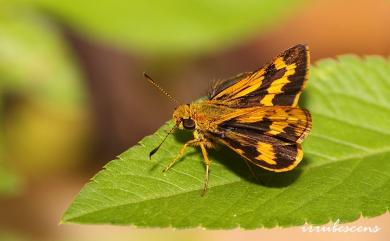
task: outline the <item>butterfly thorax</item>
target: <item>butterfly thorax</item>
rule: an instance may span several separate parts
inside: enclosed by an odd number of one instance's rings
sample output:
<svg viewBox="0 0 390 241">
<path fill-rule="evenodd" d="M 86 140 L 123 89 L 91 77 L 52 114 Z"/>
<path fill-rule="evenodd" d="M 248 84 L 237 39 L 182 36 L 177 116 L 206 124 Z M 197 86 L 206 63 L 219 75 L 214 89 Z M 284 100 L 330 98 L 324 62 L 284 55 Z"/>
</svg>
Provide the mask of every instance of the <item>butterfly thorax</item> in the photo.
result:
<svg viewBox="0 0 390 241">
<path fill-rule="evenodd" d="M 216 124 L 218 123 L 218 119 L 225 115 L 234 111 L 233 109 L 214 104 L 212 101 L 205 100 L 203 101 L 189 104 L 181 105 L 177 107 L 173 114 L 173 118 L 180 129 L 186 129 L 191 130 L 196 129 L 201 131 L 204 130 L 208 130 L 216 128 Z"/>
</svg>

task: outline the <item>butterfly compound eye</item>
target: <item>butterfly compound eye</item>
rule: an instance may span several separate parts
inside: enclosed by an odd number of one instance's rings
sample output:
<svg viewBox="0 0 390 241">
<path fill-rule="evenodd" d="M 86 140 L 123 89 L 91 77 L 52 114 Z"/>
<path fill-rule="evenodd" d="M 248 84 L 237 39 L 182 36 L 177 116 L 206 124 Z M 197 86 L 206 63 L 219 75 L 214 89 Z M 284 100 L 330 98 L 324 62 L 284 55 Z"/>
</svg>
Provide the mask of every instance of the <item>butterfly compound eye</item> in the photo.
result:
<svg viewBox="0 0 390 241">
<path fill-rule="evenodd" d="M 183 127 L 186 129 L 192 130 L 195 129 L 195 124 L 194 120 L 193 120 L 190 118 L 186 119 L 183 119 Z"/>
</svg>

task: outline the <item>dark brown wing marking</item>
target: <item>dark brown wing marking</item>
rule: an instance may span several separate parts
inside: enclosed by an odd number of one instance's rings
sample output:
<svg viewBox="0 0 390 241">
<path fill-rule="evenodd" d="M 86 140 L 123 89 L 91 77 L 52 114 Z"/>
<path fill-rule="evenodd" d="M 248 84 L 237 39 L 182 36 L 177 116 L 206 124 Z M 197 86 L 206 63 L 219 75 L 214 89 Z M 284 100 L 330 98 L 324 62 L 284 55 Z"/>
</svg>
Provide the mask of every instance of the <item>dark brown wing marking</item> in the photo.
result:
<svg viewBox="0 0 390 241">
<path fill-rule="evenodd" d="M 308 78 L 308 69 L 310 62 L 308 46 L 302 45 L 296 45 L 275 58 L 272 62 L 260 69 L 251 73 L 245 73 L 234 78 L 224 81 L 220 81 L 216 83 L 210 92 L 209 99 L 219 101 L 230 106 L 240 108 L 260 105 L 265 106 L 273 106 L 277 105 L 284 106 L 297 106 L 300 94 L 305 86 Z"/>
</svg>

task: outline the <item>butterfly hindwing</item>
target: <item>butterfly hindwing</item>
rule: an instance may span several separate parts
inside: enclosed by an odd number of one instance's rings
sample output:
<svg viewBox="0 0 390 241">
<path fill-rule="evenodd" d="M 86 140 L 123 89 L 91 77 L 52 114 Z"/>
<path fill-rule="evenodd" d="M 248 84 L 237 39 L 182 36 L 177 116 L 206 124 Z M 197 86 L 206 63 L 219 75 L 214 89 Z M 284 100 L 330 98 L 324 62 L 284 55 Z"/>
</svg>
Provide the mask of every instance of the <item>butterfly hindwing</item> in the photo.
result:
<svg viewBox="0 0 390 241">
<path fill-rule="evenodd" d="M 209 100 L 222 101 L 233 107 L 248 107 L 261 105 L 262 106 L 297 106 L 299 97 L 306 83 L 308 76 L 308 67 L 310 63 L 308 46 L 302 45 L 296 45 L 275 58 L 272 62 L 260 69 L 251 73 L 246 73 L 231 79 L 224 81 L 217 82 L 212 89 L 209 96 Z"/>
<path fill-rule="evenodd" d="M 217 132 L 211 134 L 223 143 L 256 165 L 260 166 L 268 170 L 279 172 L 291 170 L 301 161 L 303 155 L 300 144 L 308 134 L 311 128 L 311 117 L 309 111 L 299 108 L 284 106 L 260 106 L 258 107 L 241 109 L 238 115 L 232 116 L 222 116 L 218 126 Z"/>
<path fill-rule="evenodd" d="M 258 134 L 254 131 L 241 128 L 242 129 L 235 129 L 227 130 L 222 138 L 219 138 L 219 141 L 226 145 L 239 154 L 254 164 L 270 171 L 281 172 L 288 171 L 297 166 L 302 159 L 303 155 L 301 145 L 297 143 L 287 142 L 271 136 Z"/>
</svg>

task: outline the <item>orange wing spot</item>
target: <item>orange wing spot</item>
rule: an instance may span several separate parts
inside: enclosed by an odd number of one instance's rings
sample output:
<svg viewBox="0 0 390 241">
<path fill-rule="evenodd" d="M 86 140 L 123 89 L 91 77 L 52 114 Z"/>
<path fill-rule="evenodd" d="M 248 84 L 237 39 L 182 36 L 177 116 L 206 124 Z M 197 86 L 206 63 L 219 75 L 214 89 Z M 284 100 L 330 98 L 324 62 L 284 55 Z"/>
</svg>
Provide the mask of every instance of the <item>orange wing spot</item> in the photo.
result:
<svg viewBox="0 0 390 241">
<path fill-rule="evenodd" d="M 267 93 L 269 93 L 259 102 L 262 104 L 266 106 L 272 106 L 273 104 L 272 102 L 276 94 L 278 94 L 283 93 L 282 88 L 287 84 L 290 82 L 288 78 L 288 76 L 295 74 L 295 72 L 296 64 L 294 63 L 295 64 L 286 65 L 283 60 L 279 60 L 283 58 L 280 57 L 275 60 L 275 65 L 277 69 L 284 68 L 288 69 L 287 70 L 282 77 L 272 82 L 271 86 L 267 89 Z M 279 67 L 282 66 L 284 67 Z"/>
<path fill-rule="evenodd" d="M 267 94 L 260 102 L 260 104 L 267 106 L 272 106 L 272 101 L 275 95 L 276 94 Z"/>
<path fill-rule="evenodd" d="M 285 68 L 287 66 L 285 62 L 284 61 L 283 57 L 279 57 L 274 60 L 275 68 L 279 70 L 280 69 Z"/>
<path fill-rule="evenodd" d="M 289 124 L 286 120 L 286 122 L 274 122 L 270 125 L 270 129 L 267 133 L 271 135 L 277 135 L 283 132 L 285 127 L 289 126 Z"/>
<path fill-rule="evenodd" d="M 258 144 L 257 149 L 258 152 L 261 153 L 260 155 L 256 157 L 256 159 L 261 160 L 268 163 L 268 164 L 275 165 L 277 164 L 275 160 L 276 158 L 275 153 L 271 144 L 261 142 L 261 143 Z"/>
</svg>

